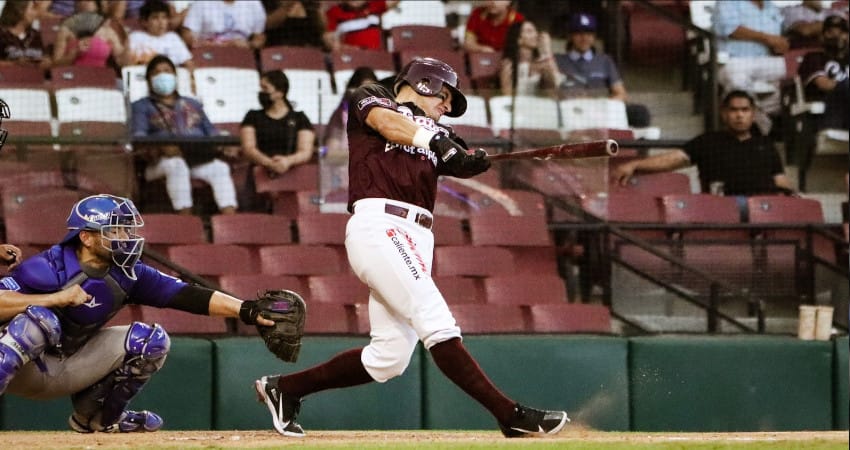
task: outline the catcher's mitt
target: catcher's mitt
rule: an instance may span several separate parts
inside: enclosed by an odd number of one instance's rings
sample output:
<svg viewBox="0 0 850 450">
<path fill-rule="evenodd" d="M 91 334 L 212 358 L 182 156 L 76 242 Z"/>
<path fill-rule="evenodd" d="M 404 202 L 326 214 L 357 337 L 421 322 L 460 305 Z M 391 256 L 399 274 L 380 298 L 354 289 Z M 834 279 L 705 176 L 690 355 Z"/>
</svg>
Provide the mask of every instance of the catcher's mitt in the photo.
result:
<svg viewBox="0 0 850 450">
<path fill-rule="evenodd" d="M 293 291 L 285 290 L 269 290 L 259 293 L 257 301 L 244 301 L 240 310 L 240 318 L 247 324 L 256 325 L 259 332 L 269 350 L 280 359 L 287 362 L 296 362 L 299 353 L 306 315 L 306 304 L 302 297 Z M 257 315 L 275 322 L 275 326 L 263 326 L 256 323 Z"/>
</svg>

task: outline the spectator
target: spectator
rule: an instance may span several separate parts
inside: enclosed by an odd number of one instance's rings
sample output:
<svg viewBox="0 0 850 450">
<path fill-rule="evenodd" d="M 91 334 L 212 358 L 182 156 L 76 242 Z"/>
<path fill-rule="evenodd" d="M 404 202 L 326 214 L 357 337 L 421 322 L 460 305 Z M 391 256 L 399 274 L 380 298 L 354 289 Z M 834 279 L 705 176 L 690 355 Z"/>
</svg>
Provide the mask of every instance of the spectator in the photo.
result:
<svg viewBox="0 0 850 450">
<path fill-rule="evenodd" d="M 755 102 L 747 92 L 735 90 L 727 94 L 722 101 L 721 117 L 726 127 L 723 131 L 703 133 L 685 144 L 683 150 L 675 150 L 647 158 L 634 160 L 620 165 L 613 171 L 612 178 L 624 185 L 635 171 L 656 172 L 674 170 L 696 163 L 703 192 L 720 191 L 715 183 L 721 183 L 723 195 L 737 196 L 743 215 L 746 202 L 744 196 L 781 192 L 789 193 L 793 191 L 790 181 L 784 174 L 784 168 L 772 141 L 760 133 L 757 127 L 753 127 Z"/>
<path fill-rule="evenodd" d="M 399 0 L 381 0 L 375 1 L 348 0 L 339 2 L 326 11 L 326 23 L 327 29 L 324 35 L 325 44 L 332 51 L 336 52 L 346 48 L 357 48 L 379 50 L 384 49 L 380 17 L 383 13 L 396 6 Z"/>
<path fill-rule="evenodd" d="M 782 56 L 789 48 L 789 41 L 782 34 L 782 16 L 775 4 L 769 0 L 751 0 L 747 1 L 727 1 L 717 2 L 712 20 L 715 34 L 718 38 L 718 50 L 728 54 L 728 59 L 718 72 L 718 81 L 726 92 L 734 90 L 743 90 L 756 95 L 756 103 L 764 113 L 774 115 L 779 112 L 780 107 L 778 83 L 786 76 L 785 60 Z M 769 118 L 758 116 L 758 122 L 764 133 L 770 129 Z"/>
<path fill-rule="evenodd" d="M 40 32 L 31 26 L 38 14 L 33 1 L 9 0 L 5 4 L 0 15 L 0 65 L 18 64 L 29 65 L 36 65 L 43 69 L 49 68 L 51 64 L 50 57 L 45 56 Z"/>
<path fill-rule="evenodd" d="M 204 180 L 211 186 L 215 201 L 221 213 L 230 215 L 236 211 L 237 203 L 234 185 L 228 164 L 217 158 L 217 152 L 207 144 L 184 145 L 180 146 L 171 144 L 145 149 L 147 162 L 144 176 L 147 181 L 165 178 L 166 188 L 174 210 L 182 214 L 191 214 L 192 205 L 190 177 Z M 201 137 L 218 135 L 217 131 L 210 122 L 199 103 L 193 99 L 181 96 L 176 90 L 176 69 L 172 61 L 163 55 L 157 55 L 148 63 L 146 73 L 150 95 L 133 103 L 131 130 L 133 136 L 170 136 Z"/>
<path fill-rule="evenodd" d="M 512 95 L 515 87 L 517 95 L 537 95 L 541 93 L 552 93 L 561 82 L 562 76 L 553 57 L 549 33 L 539 33 L 535 25 L 530 21 L 519 21 L 512 24 L 508 29 L 500 70 L 500 82 L 501 90 L 504 95 Z"/>
<path fill-rule="evenodd" d="M 561 87 L 562 94 L 569 97 L 596 97 L 605 96 L 626 102 L 628 97 L 623 81 L 614 62 L 607 54 L 597 51 L 595 47 L 597 24 L 595 16 L 585 13 L 576 13 L 569 18 L 566 53 L 556 55 L 557 66 L 565 77 Z M 650 126 L 651 120 L 649 110 L 643 104 L 626 103 L 626 107 L 629 126 L 643 128 Z"/>
<path fill-rule="evenodd" d="M 823 50 L 806 53 L 798 69 L 798 73 L 805 86 L 806 101 L 823 101 L 825 105 L 825 110 L 818 125 L 819 129 L 830 128 L 848 130 L 850 123 L 848 104 L 850 100 L 850 51 L 848 51 L 848 20 L 839 16 L 830 16 L 824 22 L 822 31 L 823 39 Z"/>
<path fill-rule="evenodd" d="M 320 48 L 324 47 L 323 36 L 325 25 L 323 16 L 319 10 L 319 3 L 315 0 L 298 1 L 282 0 L 263 0 L 263 5 L 267 14 L 265 26 L 265 32 L 267 39 L 266 46 L 291 46 L 314 47 Z"/>
<path fill-rule="evenodd" d="M 503 52 L 508 29 L 513 23 L 525 20 L 524 16 L 511 6 L 512 1 L 506 0 L 491 0 L 486 2 L 481 6 L 473 9 L 467 21 L 463 46 L 467 52 L 477 51 L 482 52 Z"/>
<path fill-rule="evenodd" d="M 171 10 L 165 2 L 160 0 L 150 0 L 143 5 L 140 11 L 141 24 L 144 30 L 131 32 L 129 38 L 129 47 L 133 64 L 147 64 L 154 55 L 161 54 L 166 56 L 177 65 L 192 68 L 191 53 L 177 33 L 168 30 Z"/>
<path fill-rule="evenodd" d="M 120 67 L 126 65 L 127 53 L 126 48 L 120 37 L 110 25 L 110 20 L 96 11 L 90 11 L 87 2 L 79 2 L 77 13 L 69 17 L 62 22 L 57 35 L 53 53 L 54 66 L 72 65 L 96 67 L 108 67 L 110 56 L 116 66 Z"/>
<path fill-rule="evenodd" d="M 306 163 L 312 158 L 315 141 L 315 134 L 312 124 L 303 112 L 294 110 L 287 98 L 289 83 L 284 71 L 276 70 L 263 73 L 260 83 L 259 102 L 263 109 L 249 111 L 242 122 L 240 130 L 241 143 L 244 154 L 253 164 L 261 166 L 275 174 L 283 174 L 295 166 Z M 247 195 L 255 192 L 252 170 L 248 177 Z"/>
<path fill-rule="evenodd" d="M 347 126 L 351 97 L 355 90 L 364 85 L 378 82 L 377 76 L 371 68 L 367 67 L 357 67 L 347 83 L 343 97 L 331 116 L 328 123 L 323 141 L 329 156 L 335 158 L 338 156 L 343 157 L 347 160 L 348 149 Z"/>
<path fill-rule="evenodd" d="M 819 0 L 803 0 L 801 4 L 782 8 L 783 22 L 783 33 L 789 40 L 790 48 L 795 48 L 818 47 L 820 44 L 820 38 L 824 19 L 829 15 L 835 12 L 823 7 L 823 3 Z"/>
<path fill-rule="evenodd" d="M 221 45 L 255 49 L 262 48 L 265 44 L 265 36 L 264 31 L 266 20 L 266 14 L 262 4 L 259 0 L 215 0 L 213 1 L 198 1 L 191 4 L 183 22 L 183 37 L 190 48 L 206 45 Z"/>
</svg>

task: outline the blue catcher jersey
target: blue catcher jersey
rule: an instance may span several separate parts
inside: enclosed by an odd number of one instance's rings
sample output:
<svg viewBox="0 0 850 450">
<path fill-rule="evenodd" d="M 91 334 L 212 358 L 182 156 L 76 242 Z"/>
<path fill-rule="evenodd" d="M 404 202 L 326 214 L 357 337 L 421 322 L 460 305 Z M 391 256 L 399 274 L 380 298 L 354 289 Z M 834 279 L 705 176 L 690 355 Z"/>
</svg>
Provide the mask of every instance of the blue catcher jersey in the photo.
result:
<svg viewBox="0 0 850 450">
<path fill-rule="evenodd" d="M 26 260 L 8 276 L 0 280 L 0 289 L 17 291 L 26 294 L 44 294 L 56 292 L 77 284 L 91 296 L 90 300 L 80 305 L 52 309 L 60 319 L 62 330 L 61 353 L 71 355 L 126 304 L 140 304 L 158 307 L 166 307 L 177 292 L 185 286 L 184 282 L 164 274 L 140 262 L 135 265 L 136 280 L 131 279 L 119 268 L 112 265 L 105 276 L 91 276 L 85 273 L 79 264 L 73 246 L 57 245 Z"/>
</svg>

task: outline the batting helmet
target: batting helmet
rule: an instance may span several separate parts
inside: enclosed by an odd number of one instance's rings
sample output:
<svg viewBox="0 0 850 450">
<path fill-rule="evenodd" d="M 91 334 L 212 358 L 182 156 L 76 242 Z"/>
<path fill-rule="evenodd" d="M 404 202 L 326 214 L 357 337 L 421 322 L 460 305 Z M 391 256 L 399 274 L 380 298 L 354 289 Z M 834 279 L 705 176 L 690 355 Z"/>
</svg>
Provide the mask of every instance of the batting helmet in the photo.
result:
<svg viewBox="0 0 850 450">
<path fill-rule="evenodd" d="M 102 244 L 111 252 L 113 261 L 130 279 L 136 279 L 134 268 L 142 254 L 145 239 L 137 233 L 138 228 L 144 225 L 141 215 L 130 199 L 103 194 L 87 197 L 77 202 L 72 208 L 67 221 L 68 232 L 60 243 L 66 243 L 72 241 L 84 230 L 99 231 L 108 244 Z"/>
<path fill-rule="evenodd" d="M 464 114 L 467 108 L 467 102 L 465 96 L 460 92 L 457 73 L 451 66 L 442 61 L 432 58 L 415 58 L 406 65 L 398 75 L 394 85 L 394 92 L 397 94 L 404 82 L 408 83 L 418 94 L 426 96 L 437 96 L 445 84 L 452 94 L 451 111 L 445 114 L 450 117 L 458 117 Z"/>
</svg>

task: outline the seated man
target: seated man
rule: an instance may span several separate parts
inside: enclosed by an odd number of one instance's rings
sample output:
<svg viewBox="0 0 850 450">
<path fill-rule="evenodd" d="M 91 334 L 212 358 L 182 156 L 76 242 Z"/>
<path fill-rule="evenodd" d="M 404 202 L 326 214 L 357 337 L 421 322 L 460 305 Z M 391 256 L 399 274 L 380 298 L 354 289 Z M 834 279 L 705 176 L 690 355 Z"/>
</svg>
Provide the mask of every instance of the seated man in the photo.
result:
<svg viewBox="0 0 850 450">
<path fill-rule="evenodd" d="M 786 75 L 785 61 L 783 55 L 789 48 L 789 41 L 782 34 L 782 15 L 773 1 L 761 0 L 717 2 L 712 20 L 714 30 L 718 40 L 718 50 L 728 55 L 728 59 L 718 71 L 718 81 L 725 91 L 742 90 L 757 94 L 756 100 L 760 110 L 769 115 L 776 115 L 780 109 L 780 98 L 778 84 Z M 767 132 L 770 127 L 767 117 L 760 117 L 759 124 L 763 132 Z"/>
<path fill-rule="evenodd" d="M 790 48 L 797 48 L 818 47 L 820 43 L 819 39 L 821 35 L 823 22 L 829 15 L 837 12 L 825 7 L 820 0 L 803 0 L 801 4 L 782 8 L 783 22 L 783 33 L 789 40 Z"/>
<path fill-rule="evenodd" d="M 849 112 L 847 107 L 850 95 L 850 51 L 848 51 L 848 22 L 845 18 L 835 15 L 827 18 L 823 25 L 823 50 L 807 53 L 798 69 L 798 73 L 805 86 L 806 101 L 823 101 L 825 105 L 825 110 L 818 123 L 818 129 L 837 129 L 848 130 L 850 123 Z"/>
<path fill-rule="evenodd" d="M 597 24 L 595 16 L 585 13 L 580 13 L 571 16 L 568 27 L 567 53 L 556 55 L 557 66 L 566 79 L 561 85 L 562 93 L 568 97 L 585 96 L 605 96 L 626 102 L 627 94 L 621 77 L 613 60 L 605 54 L 595 50 Z M 648 110 L 644 105 L 626 103 L 629 126 L 643 128 L 650 126 L 650 115 Z"/>
<path fill-rule="evenodd" d="M 634 160 L 620 165 L 612 173 L 612 178 L 624 185 L 635 171 L 656 172 L 674 170 L 696 163 L 703 192 L 720 193 L 737 197 L 742 211 L 742 219 L 746 217 L 746 196 L 780 192 L 791 193 L 793 189 L 789 179 L 785 175 L 782 163 L 772 141 L 754 128 L 754 99 L 745 91 L 732 91 L 722 100 L 721 117 L 726 127 L 724 131 L 706 132 L 687 142 L 682 150 L 675 150 L 647 158 Z"/>
<path fill-rule="evenodd" d="M 266 14 L 261 2 L 254 0 L 249 1 L 241 0 L 237 2 L 233 0 L 217 0 L 192 2 L 183 22 L 182 37 L 190 48 L 207 45 L 218 45 L 257 49 L 265 45 L 266 38 L 264 33 Z"/>
</svg>

